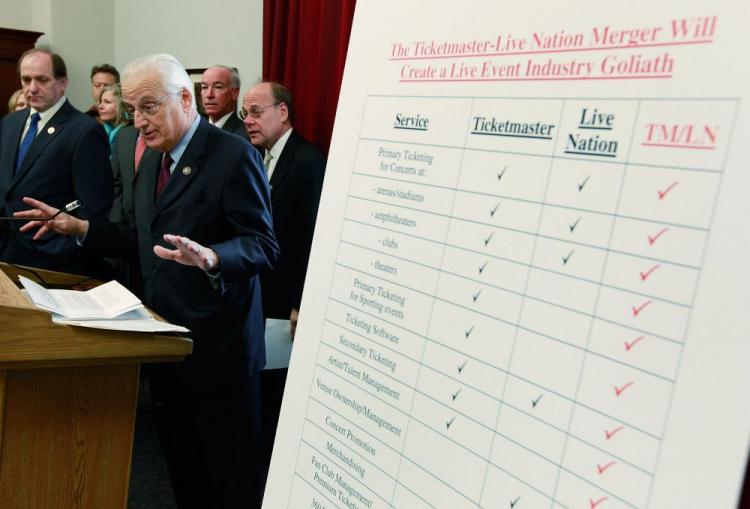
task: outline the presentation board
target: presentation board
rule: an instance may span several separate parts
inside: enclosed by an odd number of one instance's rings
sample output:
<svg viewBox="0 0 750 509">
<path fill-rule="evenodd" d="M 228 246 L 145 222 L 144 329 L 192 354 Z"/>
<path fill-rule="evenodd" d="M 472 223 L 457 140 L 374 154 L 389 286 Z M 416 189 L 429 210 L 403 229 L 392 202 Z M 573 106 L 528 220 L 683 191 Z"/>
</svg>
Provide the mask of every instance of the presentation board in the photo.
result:
<svg viewBox="0 0 750 509">
<path fill-rule="evenodd" d="M 580 509 L 736 507 L 748 454 L 750 362 L 748 291 L 750 117 L 746 108 L 750 82 L 744 50 L 750 15 L 747 2 L 493 2 L 360 0 L 357 5 L 312 254 L 263 508 L 293 508 L 559 508 Z"/>
</svg>

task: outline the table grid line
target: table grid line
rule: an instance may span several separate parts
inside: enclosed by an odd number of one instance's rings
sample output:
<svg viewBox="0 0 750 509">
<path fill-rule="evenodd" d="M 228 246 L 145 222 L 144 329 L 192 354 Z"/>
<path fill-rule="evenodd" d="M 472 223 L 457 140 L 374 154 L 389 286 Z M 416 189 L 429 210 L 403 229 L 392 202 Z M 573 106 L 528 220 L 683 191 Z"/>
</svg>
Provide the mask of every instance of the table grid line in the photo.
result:
<svg viewBox="0 0 750 509">
<path fill-rule="evenodd" d="M 517 233 L 525 234 L 553 240 L 559 239 L 553 236 L 530 232 L 523 230 L 477 220 L 440 213 L 381 201 L 351 194 L 347 197 L 372 203 L 383 205 L 417 213 L 444 218 L 448 220 L 458 220 L 500 229 Z M 629 221 L 649 223 L 699 231 L 705 233 L 709 230 L 698 227 L 693 227 L 665 222 L 659 222 L 648 219 L 633 218 L 611 214 L 614 221 L 620 219 Z M 606 250 L 603 247 L 594 245 L 587 244 L 577 241 L 571 241 L 571 243 L 600 250 Z M 465 191 L 459 191 L 468 194 L 472 194 L 471 192 Z M 545 207 L 541 203 L 540 208 Z M 600 214 L 609 215 L 606 212 Z M 585 209 L 580 210 L 585 212 Z"/>
<path fill-rule="evenodd" d="M 415 384 L 419 383 L 420 372 L 427 342 L 423 341 L 421 358 L 418 364 L 417 372 L 417 376 Z M 410 423 L 412 419 L 411 414 L 415 399 L 413 399 L 412 404 L 407 421 L 407 425 L 404 434 L 405 434 L 402 447 L 405 447 Z M 435 303 L 434 298 L 430 307 L 429 314 L 427 321 L 427 328 L 432 321 L 432 315 L 434 311 Z M 445 254 L 445 248 L 443 248 L 439 264 L 442 265 Z M 434 293 L 436 293 L 439 282 L 436 278 L 435 282 Z M 451 209 L 455 204 L 455 194 L 451 205 Z M 444 239 L 447 241 L 448 231 L 446 230 Z M 401 462 L 397 469 L 397 474 L 400 472 Z M 460 158 L 463 161 L 464 154 L 462 151 Z M 458 174 L 456 177 L 456 185 L 458 184 Z M 351 196 L 351 186 L 348 195 Z M 401 452 L 403 455 L 403 448 Z"/>
<path fill-rule="evenodd" d="M 357 272 L 368 275 L 372 277 L 414 292 L 430 298 L 434 298 L 443 302 L 481 315 L 495 320 L 501 323 L 512 326 L 519 326 L 524 330 L 547 338 L 556 340 L 566 344 L 571 344 L 559 338 L 556 338 L 535 330 L 477 310 L 468 308 L 462 304 L 434 295 L 394 282 L 384 279 L 378 275 L 369 273 L 346 265 L 335 261 L 335 265 Z M 569 312 L 577 314 L 583 317 L 592 318 L 614 325 L 620 326 L 639 333 L 647 334 L 651 337 L 662 339 L 674 344 L 682 344 L 681 340 L 671 338 L 648 331 L 636 328 L 610 320 L 604 318 L 600 316 L 567 307 L 529 295 L 527 296 L 530 300 L 556 307 Z M 403 328 L 409 332 L 414 332 L 401 325 L 384 320 L 397 327 Z"/>
<path fill-rule="evenodd" d="M 710 213 L 709 225 L 713 223 L 717 209 L 719 192 L 723 183 L 724 173 L 729 155 L 729 149 L 724 154 L 724 158 L 722 164 L 722 172 L 715 192 L 712 209 Z M 730 129 L 729 139 L 731 140 L 734 135 L 741 100 L 737 99 L 735 102 Z M 673 402 L 675 386 L 673 387 L 666 407 L 667 409 L 661 433 L 663 435 L 666 431 L 669 420 L 671 406 Z M 701 270 L 707 254 L 709 232 L 705 241 L 701 255 Z M 661 457 L 661 449 L 663 442 L 658 447 L 654 469 L 657 470 Z M 684 346 L 680 351 L 676 366 L 677 371 L 681 368 L 684 350 Z M 697 298 L 697 288 L 700 283 L 700 271 L 699 276 L 696 280 L 696 289 L 694 293 L 691 308 L 693 307 Z M 650 503 L 653 492 L 653 483 L 647 495 L 647 505 Z M 686 326 L 686 331 L 688 330 L 692 316 L 692 312 L 688 314 Z"/>
<path fill-rule="evenodd" d="M 565 434 L 565 430 L 550 423 L 521 409 L 515 405 L 500 400 L 490 394 L 485 392 L 455 378 L 447 375 L 428 365 L 420 366 L 429 370 L 453 381 L 460 385 L 466 386 L 475 391 L 489 398 L 499 405 L 501 403 L 553 430 Z M 653 477 L 654 473 L 645 468 L 634 463 L 620 456 L 615 455 L 575 434 L 571 434 L 572 437 L 592 448 L 609 455 L 617 459 L 622 463 L 632 467 L 649 476 Z M 490 433 L 496 433 L 510 441 L 511 439 L 499 431 L 484 424 L 470 415 L 457 410 L 453 409 L 451 410 L 477 425 L 483 428 Z M 447 408 L 450 408 L 445 403 L 434 397 L 429 393 L 416 387 L 408 387 L 411 391 Z M 358 360 L 353 356 L 346 352 L 329 343 L 325 342 L 328 347 L 351 359 Z M 317 366 L 339 377 L 341 380 L 346 381 L 346 378 L 333 371 L 327 365 L 316 362 Z M 369 395 L 379 398 L 385 404 L 400 412 L 405 413 L 373 393 Z M 527 449 L 528 451 L 552 462 L 552 461 L 531 449 Z M 571 400 L 571 409 L 576 406 L 582 406 L 575 401 Z M 393 378 L 376 368 L 371 368 L 391 378 Z M 365 388 L 359 387 L 355 384 L 351 384 L 362 390 L 369 393 Z M 609 416 L 606 416 L 614 420 L 621 421 Z M 560 464 L 553 462 L 557 466 L 561 466 Z M 421 424 L 428 425 L 419 420 Z M 404 385 L 408 385 L 402 382 L 398 382 Z M 364 361 L 358 361 L 364 364 Z M 517 445 L 521 445 L 514 441 Z"/>
<path fill-rule="evenodd" d="M 378 229 L 385 232 L 406 236 L 410 238 L 440 245 L 444 244 L 439 241 L 417 235 L 408 235 L 402 231 L 389 228 L 385 226 L 377 226 L 367 222 L 345 217 L 343 221 Z M 654 257 L 644 256 L 617 250 L 610 250 L 610 252 L 620 255 L 633 258 L 637 258 L 658 263 L 673 265 L 680 268 L 697 271 L 698 267 Z M 523 266 L 531 266 L 521 261 L 503 257 L 497 255 L 487 254 L 454 244 L 445 244 L 450 247 L 488 256 L 496 259 Z M 512 232 L 526 234 L 526 232 L 520 231 L 514 231 Z M 546 240 L 560 240 L 552 237 Z M 585 247 L 595 247 L 583 244 L 579 244 Z M 461 221 L 472 222 L 462 219 L 457 219 Z M 413 260 L 405 259 L 408 261 L 413 262 Z M 504 229 L 496 226 L 495 228 Z M 473 222 L 476 224 L 485 224 Z"/>
<path fill-rule="evenodd" d="M 360 140 L 381 142 L 388 143 L 395 143 L 425 147 L 453 149 L 499 154 L 515 155 L 536 158 L 549 158 L 558 159 L 566 161 L 591 162 L 591 159 L 540 154 L 512 151 L 493 149 L 487 149 L 476 147 L 469 147 L 465 149 L 450 145 L 444 145 L 415 142 L 411 141 L 401 142 L 391 140 L 376 138 L 361 137 Z M 637 166 L 647 168 L 658 168 L 670 170 L 715 174 L 720 173 L 720 170 L 714 170 L 681 166 L 665 165 L 660 165 L 644 163 L 631 163 L 632 166 Z M 612 161 L 604 159 L 595 161 L 601 164 L 623 165 L 623 161 Z"/>
<path fill-rule="evenodd" d="M 301 461 L 302 448 L 301 443 L 297 445 L 296 458 L 294 466 L 294 472 L 297 472 L 299 462 Z M 331 271 L 328 283 L 328 288 L 332 288 L 335 275 L 335 269 Z M 364 127 L 364 114 L 360 120 L 358 136 L 362 136 L 362 131 Z M 338 236 L 339 240 L 343 234 L 345 223 L 346 222 L 342 221 L 339 228 Z M 348 184 L 347 195 L 351 193 L 351 189 L 353 178 L 350 174 Z M 326 300 L 323 312 L 327 317 L 330 300 Z M 314 387 L 314 379 L 311 379 L 307 394 L 311 394 Z M 289 493 L 287 499 L 287 509 L 289 509 L 293 488 Z M 366 107 L 368 98 L 364 97 L 362 100 L 362 108 Z M 305 416 L 307 416 L 309 411 L 309 397 L 308 402 L 305 407 Z M 358 142 L 355 151 L 355 159 L 359 152 L 360 145 Z M 336 260 L 339 256 L 340 244 L 336 246 Z M 318 344 L 315 353 L 316 359 L 319 354 L 320 348 L 320 344 Z M 304 434 L 305 430 L 305 426 L 303 422 L 302 434 Z M 322 331 L 322 323 L 321 325 L 321 333 Z"/>
<path fill-rule="evenodd" d="M 606 288 L 620 291 L 643 297 L 657 300 L 661 302 L 683 308 L 690 309 L 690 305 L 661 297 L 609 284 L 600 283 L 583 277 L 557 271 L 546 267 L 518 262 L 512 262 L 504 258 L 488 254 L 484 257 L 509 262 L 526 268 L 548 273 L 593 285 L 600 285 Z M 341 239 L 341 243 L 400 260 L 432 270 L 438 270 L 430 265 L 411 260 L 366 246 L 357 244 L 353 242 Z M 456 277 L 465 280 L 481 284 L 494 289 L 519 296 L 523 295 L 522 292 L 494 284 L 483 282 L 463 274 L 443 270 L 442 272 Z M 337 261 L 336 264 L 392 283 L 399 284 L 383 278 L 377 274 L 354 268 Z M 420 290 L 404 285 L 398 286 L 426 295 L 430 295 Z M 557 307 L 573 312 L 583 313 L 573 308 L 557 305 Z M 458 246 L 450 244 L 444 246 L 455 249 L 462 249 Z M 542 299 L 530 296 L 533 299 L 550 304 Z M 463 250 L 478 254 L 484 254 L 472 250 L 464 249 Z"/>
<path fill-rule="evenodd" d="M 438 430 L 422 420 L 415 417 L 410 413 L 405 412 L 391 405 L 378 396 L 369 393 L 361 388 L 354 386 L 357 389 L 363 392 L 373 398 L 381 401 L 395 411 L 405 416 L 408 420 L 413 420 L 434 432 L 441 435 L 445 439 L 464 450 L 478 459 L 487 461 L 488 465 L 492 465 L 505 471 L 501 466 L 496 464 L 490 459 L 470 449 L 460 442 L 443 434 Z M 592 483 L 572 470 L 566 468 L 560 463 L 549 458 L 496 430 L 487 430 L 494 436 L 499 436 L 532 454 L 542 460 L 579 479 L 584 482 L 593 486 Z M 377 439 L 396 453 L 402 459 L 406 459 L 422 469 L 427 474 L 444 484 L 453 491 L 459 494 L 471 502 L 477 502 L 428 470 L 423 467 L 402 451 L 398 451 L 384 443 L 381 439 Z M 316 367 L 329 373 L 349 386 L 347 380 L 338 373 L 334 372 L 327 367 L 323 365 L 316 363 Z M 311 396 L 315 401 L 337 415 L 342 415 L 337 412 L 326 405 L 315 396 Z M 436 400 L 429 395 L 415 389 L 415 393 L 441 404 Z M 633 507 L 634 506 L 613 493 L 608 493 L 614 498 L 620 499 L 624 503 Z M 405 436 L 407 432 L 405 427 L 403 443 L 405 444 L 406 440 Z M 545 495 L 553 501 L 559 503 L 548 495 Z M 399 473 L 397 471 L 396 478 L 398 483 Z M 646 474 L 651 477 L 653 474 Z"/>
<path fill-rule="evenodd" d="M 644 217 L 632 216 L 566 205 L 555 202 L 546 203 L 526 198 L 515 196 L 483 192 L 465 189 L 455 189 L 445 186 L 400 179 L 396 177 L 384 176 L 353 170 L 352 175 L 413 185 L 467 194 L 512 201 L 538 206 L 547 206 L 572 211 L 617 219 L 657 223 L 657 221 Z M 351 197 L 422 213 L 444 217 L 449 217 L 444 214 L 387 202 L 350 194 Z M 658 221 L 658 224 L 698 231 L 707 232 L 708 228 L 688 224 L 663 221 Z M 474 221 L 491 227 L 496 225 L 479 221 Z M 524 232 L 524 230 L 510 229 L 514 231 Z M 457 218 L 462 220 L 473 221 L 464 218 Z M 580 243 L 592 247 L 598 246 Z"/>
<path fill-rule="evenodd" d="M 588 332 L 576 383 L 574 399 L 577 400 L 581 388 L 584 371 L 586 367 L 586 362 L 588 358 L 589 347 L 594 327 L 594 319 L 589 322 Z M 574 406 L 569 416 L 566 434 L 563 444 L 560 461 L 564 463 L 573 420 L 575 415 L 576 407 Z M 625 160 L 628 161 L 633 145 L 632 143 L 634 138 L 635 125 L 638 120 L 640 112 L 640 100 L 637 104 L 631 127 L 631 136 L 628 145 L 628 152 L 625 156 Z M 626 162 L 620 176 L 620 182 L 618 195 L 615 201 L 615 212 L 619 209 L 622 198 L 623 190 L 623 185 L 625 181 L 628 169 L 628 166 Z M 608 248 L 605 252 L 599 280 L 603 280 L 607 270 L 607 264 L 610 254 Z M 592 313 L 595 317 L 599 302 L 602 288 L 600 284 L 597 289 L 593 305 Z M 607 248 L 611 246 L 614 235 L 614 226 L 610 231 L 609 239 Z M 554 493 L 557 494 L 560 478 L 560 470 L 555 483 Z M 653 476 L 650 477 L 649 484 L 653 482 Z"/>
<path fill-rule="evenodd" d="M 426 341 L 452 351 L 465 357 L 471 360 L 482 364 L 501 373 L 506 376 L 546 391 L 553 395 L 570 403 L 581 407 L 608 419 L 626 424 L 630 428 L 644 435 L 656 440 L 661 440 L 661 437 L 642 429 L 635 425 L 623 420 L 607 414 L 600 411 L 579 401 L 575 401 L 569 397 L 543 385 L 514 373 L 489 363 L 480 358 L 469 355 L 433 339 L 429 337 L 423 337 Z M 331 324 L 348 331 L 362 339 L 369 341 L 371 340 L 350 329 L 327 318 L 324 320 Z M 497 397 L 483 391 L 467 383 L 463 384 L 482 394 L 492 398 L 499 403 L 500 401 Z M 419 361 L 401 353 L 399 354 L 407 358 L 412 362 L 419 363 Z M 333 346 L 329 343 L 325 343 L 330 347 Z M 628 368 L 633 366 L 625 365 Z M 516 406 L 509 405 L 516 409 Z"/>
</svg>

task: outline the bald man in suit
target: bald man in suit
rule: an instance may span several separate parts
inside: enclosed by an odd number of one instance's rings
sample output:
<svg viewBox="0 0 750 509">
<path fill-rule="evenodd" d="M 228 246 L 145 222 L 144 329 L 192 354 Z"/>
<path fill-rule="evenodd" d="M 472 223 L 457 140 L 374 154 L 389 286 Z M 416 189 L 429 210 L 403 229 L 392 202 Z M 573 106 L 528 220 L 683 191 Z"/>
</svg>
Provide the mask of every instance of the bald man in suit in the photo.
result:
<svg viewBox="0 0 750 509">
<path fill-rule="evenodd" d="M 321 152 L 292 128 L 293 110 L 291 93 L 278 82 L 260 82 L 246 92 L 240 113 L 252 143 L 263 151 L 271 188 L 271 198 L 274 230 L 281 251 L 279 259 L 273 270 L 261 276 L 264 312 L 267 319 L 289 320 L 292 339 L 295 333 L 325 170 L 325 158 Z M 261 375 L 261 391 L 265 461 L 269 463 L 286 377 L 286 369 L 264 370 Z"/>
</svg>

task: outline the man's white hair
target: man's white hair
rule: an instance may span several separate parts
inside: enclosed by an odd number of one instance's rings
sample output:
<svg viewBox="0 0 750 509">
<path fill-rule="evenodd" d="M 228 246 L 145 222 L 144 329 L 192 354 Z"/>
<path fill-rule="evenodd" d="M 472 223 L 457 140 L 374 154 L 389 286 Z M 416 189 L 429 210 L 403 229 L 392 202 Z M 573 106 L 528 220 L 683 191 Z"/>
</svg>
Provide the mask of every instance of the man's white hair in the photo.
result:
<svg viewBox="0 0 750 509">
<path fill-rule="evenodd" d="M 184 68 L 176 58 L 171 55 L 162 53 L 140 57 L 127 64 L 123 70 L 121 82 L 127 85 L 130 81 L 147 73 L 155 73 L 161 77 L 161 80 L 166 92 L 176 93 L 184 88 L 189 91 L 192 99 L 192 109 L 196 110 L 196 104 L 193 83 Z"/>
</svg>

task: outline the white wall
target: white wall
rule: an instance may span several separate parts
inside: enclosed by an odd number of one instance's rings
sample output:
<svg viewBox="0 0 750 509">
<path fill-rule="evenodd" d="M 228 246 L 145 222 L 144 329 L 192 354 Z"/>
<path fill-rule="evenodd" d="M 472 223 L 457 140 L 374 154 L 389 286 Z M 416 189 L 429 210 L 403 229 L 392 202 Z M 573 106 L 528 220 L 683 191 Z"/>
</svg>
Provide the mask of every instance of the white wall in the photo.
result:
<svg viewBox="0 0 750 509">
<path fill-rule="evenodd" d="M 35 15 L 35 12 L 44 11 L 48 11 L 49 0 L 31 0 L 27 1 L 19 0 L 0 0 L 0 11 L 3 15 L 0 19 L 0 27 L 36 31 L 45 31 L 50 27 L 45 22 L 44 16 Z M 40 29 L 44 26 L 45 30 Z"/>
<path fill-rule="evenodd" d="M 115 3 L 115 60 L 119 69 L 134 58 L 151 53 L 162 52 L 173 54 L 186 68 L 204 68 L 216 64 L 222 64 L 239 68 L 242 84 L 241 94 L 262 76 L 262 0 L 215 0 L 211 2 L 192 0 L 129 0 Z"/>
<path fill-rule="evenodd" d="M 253 83 L 260 79 L 262 68 L 262 0 L 215 0 L 211 2 L 191 0 L 0 0 L 1 27 L 45 32 L 37 45 L 60 53 L 66 61 L 69 77 L 67 94 L 73 104 L 80 109 L 87 109 L 91 104 L 89 72 L 93 64 L 108 62 L 120 69 L 133 58 L 155 52 L 172 53 L 187 68 L 203 68 L 217 63 L 237 67 L 240 71 L 243 92 Z"/>
<path fill-rule="evenodd" d="M 48 42 L 49 48 L 63 56 L 67 65 L 69 81 L 67 95 L 72 104 L 82 110 L 88 109 L 93 103 L 90 82 L 90 69 L 95 64 L 107 62 L 112 63 L 114 52 L 114 0 L 49 0 L 51 28 Z"/>
</svg>

